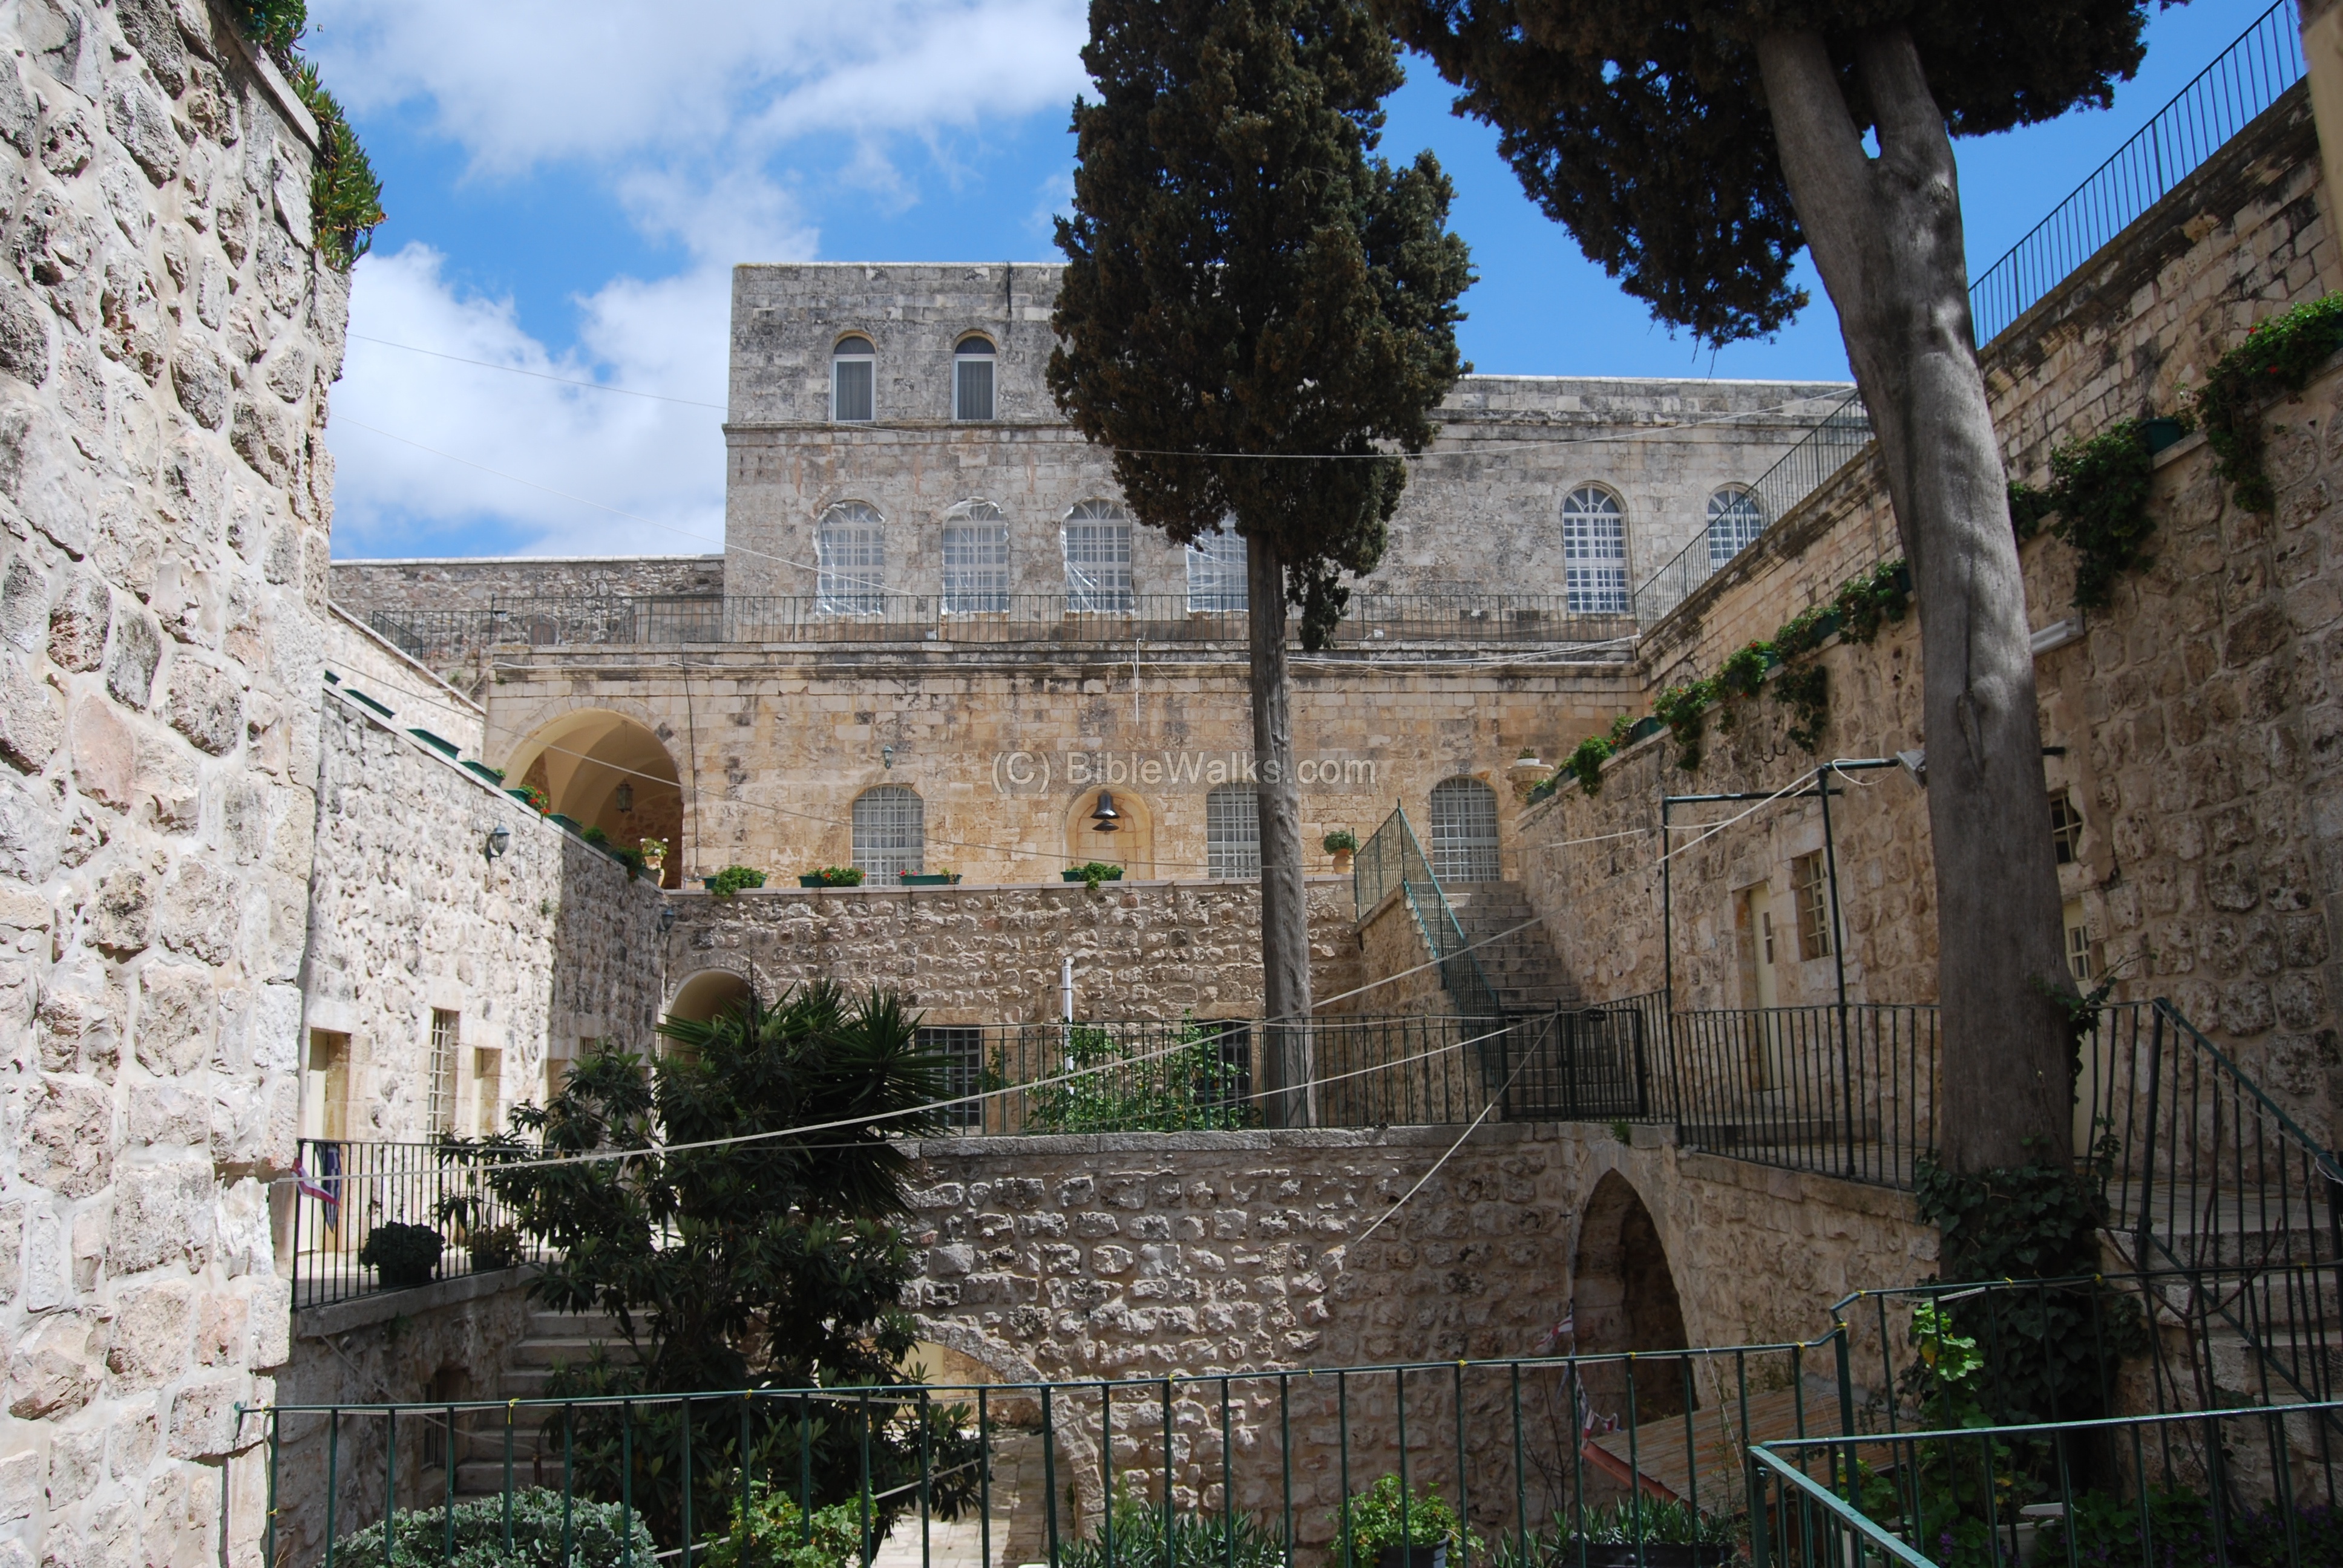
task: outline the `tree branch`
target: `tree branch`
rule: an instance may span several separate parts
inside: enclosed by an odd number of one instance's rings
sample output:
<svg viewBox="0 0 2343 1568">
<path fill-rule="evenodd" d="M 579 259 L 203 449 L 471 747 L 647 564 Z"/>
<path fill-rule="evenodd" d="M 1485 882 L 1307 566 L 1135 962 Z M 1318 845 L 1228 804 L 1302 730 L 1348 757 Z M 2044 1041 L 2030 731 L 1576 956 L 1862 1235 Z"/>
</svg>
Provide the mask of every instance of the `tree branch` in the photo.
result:
<svg viewBox="0 0 2343 1568">
<path fill-rule="evenodd" d="M 1755 47 L 1785 177 L 1804 234 L 1825 276 L 1859 281 L 1864 272 L 1855 236 L 1862 225 L 1815 221 L 1830 214 L 1862 214 L 1873 206 L 1869 162 L 1822 36 L 1810 31 L 1761 35 Z M 1863 307 L 1863 299 L 1836 299 L 1842 313 Z"/>
</svg>

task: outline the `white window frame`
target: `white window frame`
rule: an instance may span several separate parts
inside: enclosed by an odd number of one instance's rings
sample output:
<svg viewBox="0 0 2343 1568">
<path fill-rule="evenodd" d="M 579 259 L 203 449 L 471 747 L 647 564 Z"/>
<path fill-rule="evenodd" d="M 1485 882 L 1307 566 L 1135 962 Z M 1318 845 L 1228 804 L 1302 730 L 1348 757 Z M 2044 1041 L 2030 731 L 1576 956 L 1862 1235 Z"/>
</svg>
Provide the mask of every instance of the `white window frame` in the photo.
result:
<svg viewBox="0 0 2343 1568">
<path fill-rule="evenodd" d="M 900 785 L 880 785 L 857 797 L 851 808 L 852 864 L 864 871 L 867 879 L 881 883 L 896 879 L 898 873 L 922 874 L 924 849 L 924 801 L 914 789 Z"/>
<path fill-rule="evenodd" d="M 1565 497 L 1562 506 L 1567 605 L 1573 614 L 1628 614 L 1632 602 L 1627 572 L 1626 538 L 1624 508 L 1616 494 L 1604 486 L 1589 484 L 1574 487 Z"/>
<path fill-rule="evenodd" d="M 953 419 L 957 422 L 990 422 L 996 418 L 998 393 L 998 349 L 988 338 L 971 334 L 954 347 L 951 391 Z M 961 367 L 981 365 L 984 371 L 984 394 L 980 411 L 972 410 Z"/>
<path fill-rule="evenodd" d="M 831 421 L 840 423 L 861 423 L 876 421 L 875 349 L 867 337 L 858 334 L 842 338 L 833 349 L 830 407 Z M 847 367 L 860 366 L 863 370 L 865 408 L 860 413 L 848 413 L 843 372 Z M 856 343 L 863 346 L 860 350 L 849 347 Z"/>
<path fill-rule="evenodd" d="M 941 568 L 940 612 L 946 615 L 1003 614 L 1009 612 L 1012 578 L 1009 528 L 999 506 L 983 499 L 960 501 L 946 511 L 940 538 Z"/>
<path fill-rule="evenodd" d="M 1434 881 L 1443 884 L 1496 881 L 1502 879 L 1495 792 L 1486 782 L 1467 776 L 1455 776 L 1434 784 L 1429 798 L 1430 861 Z"/>
<path fill-rule="evenodd" d="M 1131 524 L 1127 513 L 1116 503 L 1093 499 L 1077 504 L 1068 514 L 1061 529 L 1066 609 L 1069 614 L 1131 614 L 1135 608 L 1131 567 Z"/>
<path fill-rule="evenodd" d="M 1206 798 L 1207 875 L 1214 879 L 1257 879 L 1262 870 L 1258 789 L 1251 784 L 1225 784 L 1211 788 Z"/>
<path fill-rule="evenodd" d="M 817 613 L 828 616 L 880 616 L 885 610 L 885 550 L 883 517 L 875 508 L 860 501 L 840 501 L 825 509 L 816 526 Z"/>
<path fill-rule="evenodd" d="M 1756 493 L 1744 485 L 1726 485 L 1712 494 L 1707 506 L 1706 537 L 1710 569 L 1716 570 L 1756 540 L 1766 524 Z"/>
<path fill-rule="evenodd" d="M 1184 547 L 1189 613 L 1243 614 L 1249 605 L 1248 542 L 1228 523 L 1221 529 L 1200 537 Z"/>
</svg>

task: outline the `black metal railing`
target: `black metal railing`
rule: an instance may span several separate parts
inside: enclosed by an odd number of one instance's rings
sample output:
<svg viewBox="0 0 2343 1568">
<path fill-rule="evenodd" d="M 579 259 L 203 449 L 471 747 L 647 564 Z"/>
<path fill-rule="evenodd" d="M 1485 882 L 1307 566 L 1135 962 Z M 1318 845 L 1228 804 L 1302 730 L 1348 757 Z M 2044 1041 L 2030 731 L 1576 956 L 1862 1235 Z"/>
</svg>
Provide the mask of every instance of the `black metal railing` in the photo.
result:
<svg viewBox="0 0 2343 1568">
<path fill-rule="evenodd" d="M 1496 1019 L 1504 1010 L 1442 889 L 1403 809 L 1397 807 L 1353 857 L 1354 916 L 1361 920 L 1394 890 L 1400 894 L 1410 910 L 1432 957 L 1437 962 L 1441 982 L 1461 1013 L 1474 1018 Z"/>
<path fill-rule="evenodd" d="M 1976 278 L 1969 292 L 1976 343 L 1987 343 L 2157 202 L 2306 75 L 2297 0 L 2278 0 L 2040 223 Z"/>
<path fill-rule="evenodd" d="M 1874 430 L 1859 394 L 1852 391 L 1751 487 L 1756 504 L 1758 533 L 1735 522 L 1714 523 L 1703 528 L 1683 550 L 1646 578 L 1634 593 L 1634 619 L 1647 627 L 1668 614 L 1733 558 L 1870 446 Z"/>
<path fill-rule="evenodd" d="M 459 1146 L 435 1142 L 302 1139 L 290 1231 L 290 1268 L 293 1304 L 297 1310 L 540 1260 L 542 1250 L 515 1227 L 508 1207 L 478 1178 L 482 1166 Z M 412 1227 L 431 1236 L 393 1233 L 369 1247 L 378 1232 L 390 1226 Z"/>
<path fill-rule="evenodd" d="M 816 596 L 498 598 L 487 609 L 377 609 L 367 624 L 411 655 L 425 658 L 471 658 L 498 645 L 561 648 L 863 642 L 966 644 L 1127 642 L 1243 644 L 1250 635 L 1243 610 L 1197 607 L 1187 594 L 1134 594 L 1102 610 L 1063 592 L 983 594 L 971 609 L 945 596 L 887 593 L 849 606 Z M 1333 631 L 1334 646 L 1367 649 L 1400 643 L 1587 646 L 1589 658 L 1616 657 L 1635 628 L 1630 618 L 1574 611 L 1563 595 L 1494 595 L 1465 590 L 1394 593 L 1360 588 Z M 1299 621 L 1289 622 L 1289 640 L 1299 637 Z"/>
</svg>

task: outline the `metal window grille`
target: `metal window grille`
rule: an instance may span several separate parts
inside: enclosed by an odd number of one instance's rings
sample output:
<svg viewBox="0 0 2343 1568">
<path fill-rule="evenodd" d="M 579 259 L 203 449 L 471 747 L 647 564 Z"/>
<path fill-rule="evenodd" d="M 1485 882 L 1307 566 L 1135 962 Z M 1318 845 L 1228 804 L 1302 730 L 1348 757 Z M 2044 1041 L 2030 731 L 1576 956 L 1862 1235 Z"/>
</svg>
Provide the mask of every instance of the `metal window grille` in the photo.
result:
<svg viewBox="0 0 2343 1568">
<path fill-rule="evenodd" d="M 875 509 L 862 503 L 848 501 L 827 510 L 816 532 L 818 612 L 824 615 L 877 616 L 884 610 L 884 542 L 882 520 Z"/>
<path fill-rule="evenodd" d="M 983 1030 L 976 1027 L 923 1027 L 918 1030 L 918 1046 L 923 1053 L 942 1057 L 944 1098 L 956 1101 L 942 1108 L 941 1118 L 948 1128 L 981 1130 L 983 1123 L 983 1102 L 960 1098 L 979 1093 L 983 1088 Z"/>
<path fill-rule="evenodd" d="M 1738 486 L 1721 488 L 1708 500 L 1706 533 L 1710 568 L 1715 570 L 1756 539 L 1764 528 L 1763 511 L 1754 492 Z"/>
<path fill-rule="evenodd" d="M 990 346 L 979 339 L 962 345 L 955 357 L 953 383 L 954 419 L 960 421 L 990 421 L 994 417 L 994 363 Z"/>
<path fill-rule="evenodd" d="M 1796 858 L 1793 862 L 1793 889 L 1796 915 L 1800 956 L 1804 960 L 1829 957 L 1833 950 L 1827 876 L 1823 855 L 1818 852 Z"/>
<path fill-rule="evenodd" d="M 450 1134 L 455 1132 L 460 1016 L 457 1011 L 435 1009 L 431 1012 L 430 1037 L 430 1076 L 427 1089 L 427 1115 L 429 1127 L 436 1134 Z"/>
<path fill-rule="evenodd" d="M 1241 784 L 1215 787 L 1206 795 L 1208 874 L 1214 879 L 1254 879 L 1262 873 L 1257 789 L 1253 785 Z"/>
<path fill-rule="evenodd" d="M 1006 614 L 1010 608 L 1011 567 L 1009 532 L 999 508 L 989 502 L 963 502 L 950 510 L 942 535 L 942 614 Z"/>
<path fill-rule="evenodd" d="M 1190 1087 L 1191 1101 L 1201 1109 L 1225 1109 L 1241 1114 L 1252 1105 L 1252 1025 L 1246 1021 L 1203 1022 L 1194 1026 L 1213 1047 L 1213 1062 Z M 1243 1125 L 1240 1120 L 1228 1124 Z"/>
<path fill-rule="evenodd" d="M 1248 549 L 1244 538 L 1230 530 L 1202 536 L 1186 547 L 1188 608 L 1192 613 L 1244 613 L 1248 607 Z"/>
<path fill-rule="evenodd" d="M 2049 809 L 2056 862 L 2062 865 L 2076 862 L 2078 857 L 2080 837 L 2084 825 L 2083 818 L 2073 803 L 2070 794 L 2063 790 L 2050 798 Z"/>
<path fill-rule="evenodd" d="M 1434 879 L 1441 883 L 1487 882 L 1501 879 L 1495 795 L 1490 786 L 1472 779 L 1452 779 L 1436 785 L 1430 795 L 1431 867 Z"/>
<path fill-rule="evenodd" d="M 1585 486 L 1573 491 L 1564 499 L 1563 511 L 1566 593 L 1570 610 L 1578 613 L 1624 614 L 1629 608 L 1624 522 L 1616 498 L 1600 487 Z"/>
<path fill-rule="evenodd" d="M 869 422 L 875 418 L 875 362 L 871 346 L 865 338 L 851 337 L 842 340 L 834 352 L 832 418 L 839 422 Z"/>
<path fill-rule="evenodd" d="M 865 792 L 854 801 L 852 809 L 853 864 L 871 879 L 888 880 L 900 873 L 923 874 L 924 813 L 922 799 L 907 786 L 883 786 Z"/>
<path fill-rule="evenodd" d="M 1106 502 L 1083 502 L 1070 514 L 1063 529 L 1065 586 L 1068 613 L 1129 614 L 1133 608 L 1131 525 L 1120 508 Z"/>
</svg>

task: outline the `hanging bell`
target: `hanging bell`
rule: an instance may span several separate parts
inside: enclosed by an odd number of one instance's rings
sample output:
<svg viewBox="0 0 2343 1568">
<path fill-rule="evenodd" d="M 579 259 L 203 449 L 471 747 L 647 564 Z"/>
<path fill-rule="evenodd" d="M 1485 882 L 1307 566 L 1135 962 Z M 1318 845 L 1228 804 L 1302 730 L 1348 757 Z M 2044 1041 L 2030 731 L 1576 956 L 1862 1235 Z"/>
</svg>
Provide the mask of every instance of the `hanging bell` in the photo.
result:
<svg viewBox="0 0 2343 1568">
<path fill-rule="evenodd" d="M 1094 831 L 1104 833 L 1121 830 L 1121 815 L 1116 809 L 1110 791 L 1101 789 L 1091 819 Z"/>
</svg>

